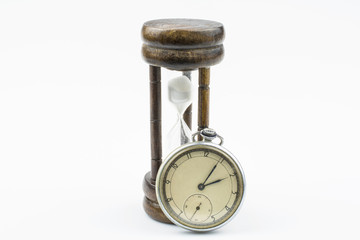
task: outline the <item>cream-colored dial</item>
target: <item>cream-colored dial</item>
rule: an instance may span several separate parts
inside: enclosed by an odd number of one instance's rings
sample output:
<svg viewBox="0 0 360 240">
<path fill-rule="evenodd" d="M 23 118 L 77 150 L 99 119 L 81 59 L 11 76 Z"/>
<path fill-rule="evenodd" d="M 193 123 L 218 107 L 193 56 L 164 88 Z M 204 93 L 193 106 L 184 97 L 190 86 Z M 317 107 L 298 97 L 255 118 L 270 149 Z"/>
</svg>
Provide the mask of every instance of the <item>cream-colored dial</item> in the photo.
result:
<svg viewBox="0 0 360 240">
<path fill-rule="evenodd" d="M 208 142 L 196 142 L 184 145 L 170 155 L 164 162 L 159 170 L 156 183 L 156 190 L 159 203 L 163 211 L 171 221 L 178 225 L 191 230 L 198 231 L 212 230 L 221 226 L 228 221 L 237 211 L 242 201 L 244 192 L 244 176 L 240 166 L 235 157 L 221 146 Z"/>
</svg>

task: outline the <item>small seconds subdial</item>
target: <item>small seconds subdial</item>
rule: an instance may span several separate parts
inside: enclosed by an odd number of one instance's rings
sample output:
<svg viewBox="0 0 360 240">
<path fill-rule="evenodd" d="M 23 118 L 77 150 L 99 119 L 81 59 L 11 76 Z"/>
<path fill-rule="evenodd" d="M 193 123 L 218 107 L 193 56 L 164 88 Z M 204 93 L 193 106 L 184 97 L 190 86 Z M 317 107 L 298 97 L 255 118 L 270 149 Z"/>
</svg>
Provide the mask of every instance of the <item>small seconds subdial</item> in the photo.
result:
<svg viewBox="0 0 360 240">
<path fill-rule="evenodd" d="M 211 215 L 212 211 L 212 205 L 209 199 L 205 196 L 201 194 L 195 194 L 189 197 L 188 197 L 184 204 L 183 210 L 185 215 L 188 220 L 197 223 L 203 222 L 207 220 Z"/>
</svg>

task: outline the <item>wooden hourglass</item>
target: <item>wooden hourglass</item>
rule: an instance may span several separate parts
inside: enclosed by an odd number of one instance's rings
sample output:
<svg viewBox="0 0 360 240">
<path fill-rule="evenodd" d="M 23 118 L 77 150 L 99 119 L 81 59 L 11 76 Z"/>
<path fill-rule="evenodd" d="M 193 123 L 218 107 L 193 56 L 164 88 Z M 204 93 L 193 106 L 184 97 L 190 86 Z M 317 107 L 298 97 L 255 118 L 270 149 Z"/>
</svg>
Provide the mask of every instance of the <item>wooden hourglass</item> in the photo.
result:
<svg viewBox="0 0 360 240">
<path fill-rule="evenodd" d="M 147 214 L 154 219 L 162 222 L 171 223 L 159 208 L 155 192 L 155 182 L 158 170 L 162 162 L 162 143 L 161 104 L 162 100 L 161 95 L 161 67 L 171 70 L 180 71 L 184 75 L 190 78 L 192 70 L 198 70 L 198 130 L 201 130 L 209 126 L 209 98 L 210 66 L 217 64 L 223 59 L 224 51 L 222 43 L 224 39 L 224 29 L 222 24 L 217 22 L 204 20 L 192 19 L 161 19 L 145 22 L 142 29 L 142 36 L 144 43 L 142 49 L 142 54 L 145 61 L 149 64 L 150 76 L 150 122 L 151 144 L 151 171 L 146 174 L 143 183 L 143 189 L 145 193 L 143 205 Z M 190 104 L 184 113 L 183 117 L 185 122 L 191 129 L 192 115 L 192 108 Z"/>
</svg>

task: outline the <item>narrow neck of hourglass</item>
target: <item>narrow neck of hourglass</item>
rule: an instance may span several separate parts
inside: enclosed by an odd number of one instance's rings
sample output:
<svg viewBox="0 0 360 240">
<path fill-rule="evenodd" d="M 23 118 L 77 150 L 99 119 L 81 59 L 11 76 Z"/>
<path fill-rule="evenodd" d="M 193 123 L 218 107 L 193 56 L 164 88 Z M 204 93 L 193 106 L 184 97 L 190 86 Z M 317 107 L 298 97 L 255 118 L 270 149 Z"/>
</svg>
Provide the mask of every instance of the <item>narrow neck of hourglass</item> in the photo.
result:
<svg viewBox="0 0 360 240">
<path fill-rule="evenodd" d="M 182 104 L 175 105 L 175 108 L 176 106 L 178 116 L 179 116 L 183 117 L 182 116 L 185 112 L 188 107 L 191 103 L 192 102 L 188 103 L 190 102 Z"/>
</svg>

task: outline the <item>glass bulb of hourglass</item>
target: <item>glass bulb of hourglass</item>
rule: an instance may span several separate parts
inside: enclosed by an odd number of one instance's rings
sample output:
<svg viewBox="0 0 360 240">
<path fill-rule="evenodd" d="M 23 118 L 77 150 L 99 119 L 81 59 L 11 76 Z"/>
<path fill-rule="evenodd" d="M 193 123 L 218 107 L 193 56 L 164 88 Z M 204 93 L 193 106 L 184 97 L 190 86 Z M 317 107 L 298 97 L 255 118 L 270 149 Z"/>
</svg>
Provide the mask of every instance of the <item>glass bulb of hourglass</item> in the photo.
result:
<svg viewBox="0 0 360 240">
<path fill-rule="evenodd" d="M 185 111 L 192 102 L 192 86 L 191 82 L 189 78 L 185 76 L 180 76 L 172 79 L 168 82 L 168 95 L 169 101 L 173 104 L 177 111 L 177 121 L 168 134 L 167 140 L 168 144 L 167 151 L 168 149 L 168 153 L 177 147 L 190 141 L 191 137 L 191 131 L 186 123 L 183 118 L 183 115 Z"/>
</svg>

